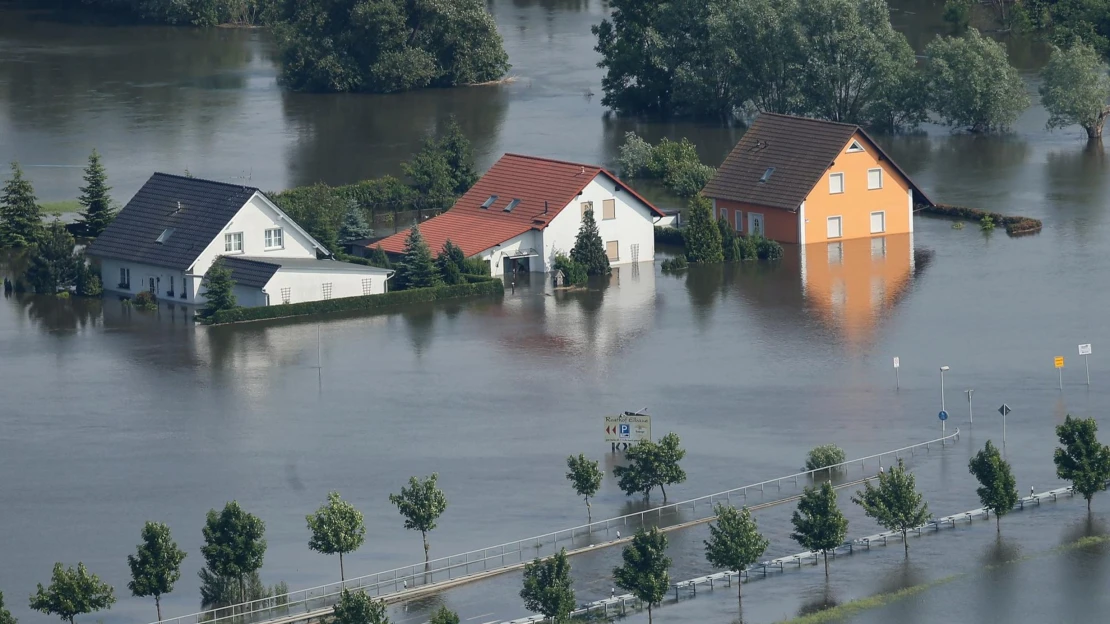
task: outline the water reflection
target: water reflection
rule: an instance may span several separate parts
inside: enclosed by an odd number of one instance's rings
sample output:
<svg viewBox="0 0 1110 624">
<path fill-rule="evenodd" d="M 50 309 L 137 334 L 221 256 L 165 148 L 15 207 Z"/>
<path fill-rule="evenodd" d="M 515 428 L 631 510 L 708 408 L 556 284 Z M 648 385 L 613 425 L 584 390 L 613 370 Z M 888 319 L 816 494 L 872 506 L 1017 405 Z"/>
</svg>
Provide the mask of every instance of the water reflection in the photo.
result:
<svg viewBox="0 0 1110 624">
<path fill-rule="evenodd" d="M 1046 154 L 1045 173 L 1046 187 L 1045 196 L 1056 207 L 1060 217 L 1057 221 L 1070 227 L 1076 237 L 1084 241 L 1092 240 L 1092 227 L 1101 222 L 1105 213 L 1106 198 L 1110 193 L 1110 163 L 1101 142 L 1084 142 L 1084 146 L 1068 150 L 1051 151 Z"/>
</svg>

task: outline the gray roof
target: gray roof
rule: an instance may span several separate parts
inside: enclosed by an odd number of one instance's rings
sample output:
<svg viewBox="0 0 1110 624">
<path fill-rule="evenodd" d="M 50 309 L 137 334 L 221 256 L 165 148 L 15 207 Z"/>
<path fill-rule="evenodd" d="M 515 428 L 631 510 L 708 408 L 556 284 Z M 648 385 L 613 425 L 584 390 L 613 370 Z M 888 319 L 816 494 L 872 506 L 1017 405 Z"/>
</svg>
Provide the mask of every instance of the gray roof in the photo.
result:
<svg viewBox="0 0 1110 624">
<path fill-rule="evenodd" d="M 223 256 L 222 261 L 223 266 L 231 271 L 231 278 L 238 285 L 249 287 L 263 288 L 281 267 L 277 264 L 238 256 Z"/>
<path fill-rule="evenodd" d="M 836 159 L 854 134 L 858 132 L 905 178 L 916 193 L 927 203 L 932 203 L 912 181 L 858 125 L 841 123 L 770 113 L 761 113 L 730 153 L 702 192 L 706 197 L 735 201 L 796 211 Z M 764 182 L 759 182 L 771 168 L 775 169 Z"/>
<path fill-rule="evenodd" d="M 263 264 L 271 264 L 280 268 L 294 270 L 315 270 L 333 272 L 351 272 L 367 274 L 393 274 L 392 270 L 371 266 L 328 259 L 300 258 L 260 256 L 225 256 L 227 260 L 234 259 Z"/>
<path fill-rule="evenodd" d="M 155 173 L 126 205 L 113 222 L 88 248 L 88 255 L 143 263 L 183 270 L 187 270 L 234 216 L 258 190 L 257 188 L 160 173 Z M 156 242 L 168 229 L 173 229 L 161 242 Z"/>
</svg>

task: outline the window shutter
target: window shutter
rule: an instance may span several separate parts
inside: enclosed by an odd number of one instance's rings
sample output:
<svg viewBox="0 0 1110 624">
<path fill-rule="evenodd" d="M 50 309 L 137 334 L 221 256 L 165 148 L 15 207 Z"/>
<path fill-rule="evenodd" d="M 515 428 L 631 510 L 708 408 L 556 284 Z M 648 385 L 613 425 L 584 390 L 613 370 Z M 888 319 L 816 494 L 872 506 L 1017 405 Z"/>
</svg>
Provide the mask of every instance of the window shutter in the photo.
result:
<svg viewBox="0 0 1110 624">
<path fill-rule="evenodd" d="M 607 220 L 616 219 L 615 210 L 615 199 L 607 199 L 603 201 L 603 219 Z"/>
<path fill-rule="evenodd" d="M 611 263 L 619 260 L 619 241 L 608 241 L 606 244 L 606 250 L 607 256 Z"/>
</svg>

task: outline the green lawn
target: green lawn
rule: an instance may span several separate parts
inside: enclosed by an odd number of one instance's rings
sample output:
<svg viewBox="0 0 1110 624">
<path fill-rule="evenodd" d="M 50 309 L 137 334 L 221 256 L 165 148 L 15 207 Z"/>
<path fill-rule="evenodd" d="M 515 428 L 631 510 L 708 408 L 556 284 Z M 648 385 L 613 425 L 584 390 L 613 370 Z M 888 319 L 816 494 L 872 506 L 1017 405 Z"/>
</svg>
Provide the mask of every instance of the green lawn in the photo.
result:
<svg viewBox="0 0 1110 624">
<path fill-rule="evenodd" d="M 64 200 L 66 201 L 48 202 L 43 202 L 39 204 L 41 210 L 44 214 L 55 215 L 59 215 L 65 213 L 74 213 L 79 211 L 81 207 L 77 200 Z"/>
</svg>

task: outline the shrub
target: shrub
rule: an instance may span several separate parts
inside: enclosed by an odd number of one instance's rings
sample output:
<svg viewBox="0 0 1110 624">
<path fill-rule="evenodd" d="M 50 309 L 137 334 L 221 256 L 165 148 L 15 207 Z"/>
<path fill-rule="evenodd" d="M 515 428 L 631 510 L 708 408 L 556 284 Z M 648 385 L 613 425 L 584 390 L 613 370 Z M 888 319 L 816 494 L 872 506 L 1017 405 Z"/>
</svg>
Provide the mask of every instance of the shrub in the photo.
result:
<svg viewBox="0 0 1110 624">
<path fill-rule="evenodd" d="M 76 292 L 78 296 L 95 297 L 102 295 L 103 289 L 101 279 L 98 273 L 90 267 L 84 266 L 78 273 L 76 284 Z"/>
<path fill-rule="evenodd" d="M 696 197 L 691 200 L 688 211 L 690 215 L 689 223 L 684 230 L 685 252 L 688 261 L 694 263 L 719 263 L 723 261 L 720 230 L 712 219 L 709 199 L 702 197 Z"/>
<path fill-rule="evenodd" d="M 752 237 L 740 236 L 737 240 L 739 247 L 739 258 L 741 261 L 754 260 L 758 259 L 758 251 L 756 243 Z"/>
<path fill-rule="evenodd" d="M 664 260 L 661 265 L 662 271 L 667 272 L 674 272 L 684 270 L 688 267 L 688 263 L 684 255 L 680 255 L 673 258 Z"/>
<path fill-rule="evenodd" d="M 625 133 L 625 143 L 621 146 L 618 162 L 622 176 L 633 178 L 642 176 L 651 160 L 653 151 L 652 145 L 640 137 L 634 132 L 630 131 Z"/>
<path fill-rule="evenodd" d="M 663 184 L 668 190 L 681 197 L 691 197 L 700 192 L 714 175 L 715 169 L 698 161 L 681 161 L 674 164 L 663 176 Z"/>
<path fill-rule="evenodd" d="M 716 222 L 720 235 L 724 261 L 729 262 L 734 262 L 739 260 L 739 247 L 736 243 L 737 234 L 736 233 L 726 218 L 720 217 Z"/>
<path fill-rule="evenodd" d="M 463 261 L 462 270 L 463 274 L 490 277 L 490 265 L 488 260 L 484 260 L 477 258 L 468 258 Z"/>
<path fill-rule="evenodd" d="M 586 284 L 588 280 L 588 274 L 585 267 L 564 254 L 557 253 L 554 262 L 554 270 L 563 272 L 567 284 L 578 286 L 582 286 Z"/>
<path fill-rule="evenodd" d="M 155 295 L 148 291 L 142 291 L 137 293 L 133 299 L 133 305 L 144 310 L 153 310 L 157 309 L 157 299 Z"/>
<path fill-rule="evenodd" d="M 806 470 L 816 470 L 842 463 L 846 460 L 846 454 L 842 449 L 831 444 L 816 447 L 809 452 L 806 461 Z"/>
<path fill-rule="evenodd" d="M 654 237 L 655 243 L 679 246 L 684 246 L 684 235 L 682 230 L 673 227 L 655 226 L 654 231 Z"/>
<path fill-rule="evenodd" d="M 979 226 L 982 231 L 991 231 L 995 228 L 995 224 L 993 218 L 989 214 L 985 214 L 980 220 Z"/>
<path fill-rule="evenodd" d="M 776 241 L 759 236 L 754 242 L 758 259 L 763 260 L 777 260 L 782 258 L 783 254 L 783 247 Z"/>
</svg>

